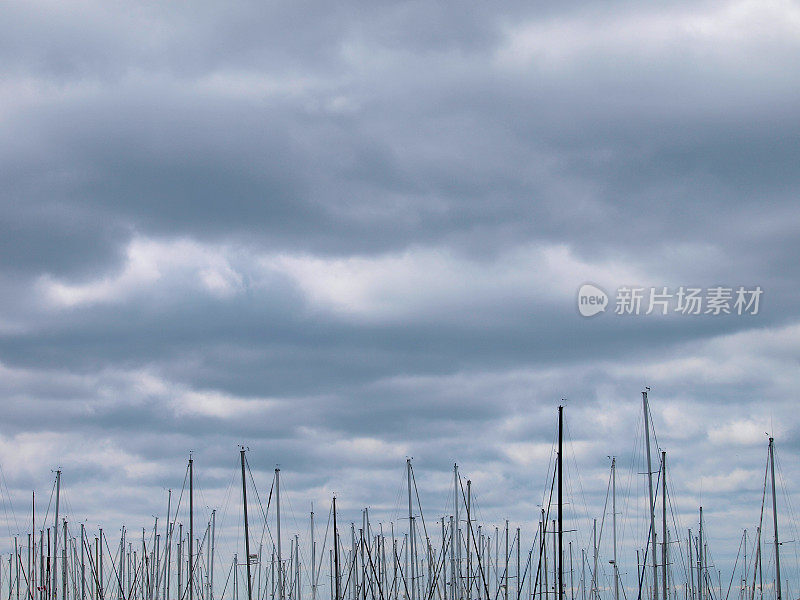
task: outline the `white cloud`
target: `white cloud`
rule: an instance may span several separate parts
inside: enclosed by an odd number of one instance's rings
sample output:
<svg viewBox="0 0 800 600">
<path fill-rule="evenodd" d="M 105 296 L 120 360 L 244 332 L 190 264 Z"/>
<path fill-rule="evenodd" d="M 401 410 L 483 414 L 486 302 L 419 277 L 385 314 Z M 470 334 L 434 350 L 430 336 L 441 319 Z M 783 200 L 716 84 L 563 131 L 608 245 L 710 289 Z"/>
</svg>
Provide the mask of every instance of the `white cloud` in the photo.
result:
<svg viewBox="0 0 800 600">
<path fill-rule="evenodd" d="M 780 434 L 774 430 L 774 424 L 770 423 L 769 415 L 764 415 L 760 420 L 752 419 L 739 419 L 731 420 L 717 426 L 712 425 L 708 432 L 709 439 L 714 443 L 721 446 L 749 446 L 764 445 L 770 432 L 773 436 Z M 783 429 L 779 426 L 779 431 Z"/>
<path fill-rule="evenodd" d="M 698 493 L 705 491 L 715 493 L 735 492 L 750 488 L 759 487 L 763 480 L 763 471 L 751 470 L 736 468 L 729 472 L 712 475 L 704 475 L 701 479 L 690 481 L 684 483 L 689 489 Z"/>
<path fill-rule="evenodd" d="M 204 390 L 199 391 L 187 390 L 179 393 L 172 403 L 177 415 L 199 415 L 207 417 L 228 418 L 235 416 L 249 415 L 254 416 L 258 414 L 262 415 L 270 409 L 276 406 L 278 402 L 274 400 L 264 399 L 246 399 L 214 391 Z"/>
<path fill-rule="evenodd" d="M 517 68 L 533 62 L 546 68 L 562 69 L 573 64 L 595 60 L 600 56 L 610 57 L 623 56 L 633 57 L 660 55 L 674 60 L 676 47 L 683 53 L 698 52 L 706 57 L 719 55 L 722 48 L 728 61 L 735 55 L 748 60 L 756 59 L 755 49 L 773 47 L 778 40 L 789 47 L 797 48 L 800 37 L 800 7 L 788 0 L 759 1 L 739 0 L 731 2 L 669 6 L 665 5 L 643 5 L 632 11 L 621 12 L 607 11 L 600 13 L 591 10 L 573 15 L 511 24 L 507 27 L 505 44 L 499 48 L 495 58 L 500 66 Z"/>
<path fill-rule="evenodd" d="M 262 266 L 287 274 L 302 289 L 313 307 L 345 316 L 376 320 L 420 317 L 432 313 L 441 315 L 460 307 L 496 307 L 509 302 L 561 302 L 570 307 L 579 284 L 585 281 L 641 281 L 647 278 L 634 267 L 611 261 L 590 262 L 576 256 L 567 245 L 556 244 L 547 246 L 524 246 L 515 248 L 490 260 L 476 260 L 444 249 L 424 247 L 413 248 L 400 253 L 369 257 L 327 258 L 301 255 L 280 255 L 263 258 Z"/>
<path fill-rule="evenodd" d="M 243 277 L 231 265 L 226 255 L 231 251 L 225 247 L 206 245 L 187 240 L 161 241 L 139 237 L 132 240 L 126 251 L 126 260 L 121 272 L 84 283 L 72 283 L 59 280 L 49 275 L 42 276 L 39 281 L 39 289 L 52 306 L 67 308 L 86 305 L 117 303 L 156 288 L 160 284 L 169 287 L 181 282 L 188 288 L 196 288 L 210 295 L 225 298 L 232 296 L 243 289 Z"/>
</svg>

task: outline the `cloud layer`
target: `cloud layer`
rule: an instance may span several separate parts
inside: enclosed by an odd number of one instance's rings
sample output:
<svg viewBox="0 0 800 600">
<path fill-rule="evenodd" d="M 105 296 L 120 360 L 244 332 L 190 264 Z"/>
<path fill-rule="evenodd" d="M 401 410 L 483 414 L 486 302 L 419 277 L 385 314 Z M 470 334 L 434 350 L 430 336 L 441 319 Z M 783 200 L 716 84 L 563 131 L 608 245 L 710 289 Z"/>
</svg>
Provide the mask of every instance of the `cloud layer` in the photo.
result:
<svg viewBox="0 0 800 600">
<path fill-rule="evenodd" d="M 651 385 L 658 442 L 668 453 L 680 526 L 691 527 L 702 501 L 718 565 L 731 567 L 742 527 L 755 528 L 761 499 L 767 431 L 776 435 L 787 495 L 797 491 L 793 457 L 800 447 L 795 401 L 800 343 L 797 299 L 800 162 L 800 10 L 794 2 L 730 2 L 646 4 L 571 2 L 550 6 L 530 4 L 248 2 L 172 4 L 18 2 L 6 5 L 0 24 L 0 392 L 0 450 L 8 534 L 21 533 L 30 489 L 49 489 L 52 468 L 62 467 L 71 517 L 97 524 L 139 526 L 166 509 L 166 489 L 180 487 L 186 454 L 194 451 L 206 507 L 228 505 L 239 444 L 247 444 L 259 485 L 268 487 L 274 465 L 280 463 L 298 523 L 312 503 L 325 507 L 336 490 L 349 520 L 368 504 L 378 519 L 399 519 L 405 457 L 412 455 L 433 519 L 446 512 L 452 462 L 472 478 L 484 520 L 497 524 L 506 516 L 532 533 L 551 460 L 556 405 L 566 397 L 571 453 L 570 489 L 576 504 L 571 516 L 582 529 L 603 511 L 610 455 L 617 455 L 629 486 L 628 567 L 643 543 L 640 390 Z M 756 316 L 579 317 L 574 294 L 587 281 L 611 291 L 622 285 L 763 287 L 762 309 Z"/>
</svg>

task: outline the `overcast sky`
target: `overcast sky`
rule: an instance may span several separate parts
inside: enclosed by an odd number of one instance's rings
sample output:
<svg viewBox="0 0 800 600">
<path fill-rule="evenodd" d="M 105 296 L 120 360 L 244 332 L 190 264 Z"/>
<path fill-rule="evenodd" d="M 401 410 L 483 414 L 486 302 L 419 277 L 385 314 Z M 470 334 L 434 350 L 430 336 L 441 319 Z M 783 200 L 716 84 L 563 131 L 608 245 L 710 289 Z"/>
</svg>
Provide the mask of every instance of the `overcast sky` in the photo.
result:
<svg viewBox="0 0 800 600">
<path fill-rule="evenodd" d="M 7 534 L 24 532 L 31 489 L 47 501 L 54 469 L 61 467 L 69 517 L 113 530 L 123 522 L 136 529 L 166 511 L 167 488 L 180 489 L 189 451 L 193 451 L 203 506 L 227 506 L 231 526 L 238 523 L 238 497 L 226 491 L 236 473 L 239 444 L 245 444 L 263 497 L 278 463 L 299 528 L 313 500 L 324 514 L 334 490 L 349 521 L 367 504 L 384 520 L 401 516 L 405 458 L 412 455 L 431 519 L 447 513 L 449 471 L 456 460 L 472 484 L 487 523 L 507 518 L 532 530 L 547 479 L 558 403 L 566 397 L 574 515 L 581 527 L 601 516 L 611 454 L 631 492 L 631 522 L 641 518 L 641 389 L 649 385 L 658 444 L 667 451 L 681 528 L 697 527 L 696 509 L 703 502 L 713 551 L 721 566 L 733 562 L 742 528 L 758 525 L 768 431 L 776 436 L 785 489 L 796 504 L 800 421 L 797 404 L 800 310 L 797 303 L 800 244 L 800 7 L 793 1 L 635 2 L 350 2 L 7 2 L 0 9 L 0 459 Z M 762 288 L 757 315 L 615 315 L 613 298 L 619 286 Z M 589 281 L 610 294 L 609 310 L 588 319 L 577 313 L 576 290 Z M 642 547 L 641 526 L 627 541 Z"/>
</svg>

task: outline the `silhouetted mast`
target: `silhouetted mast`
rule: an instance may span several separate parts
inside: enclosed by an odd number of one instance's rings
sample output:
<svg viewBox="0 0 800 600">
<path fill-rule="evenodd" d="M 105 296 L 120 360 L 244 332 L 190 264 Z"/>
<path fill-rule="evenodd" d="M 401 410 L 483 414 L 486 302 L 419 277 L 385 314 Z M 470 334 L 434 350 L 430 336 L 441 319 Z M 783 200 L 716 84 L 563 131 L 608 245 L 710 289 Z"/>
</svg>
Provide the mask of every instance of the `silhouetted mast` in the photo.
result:
<svg viewBox="0 0 800 600">
<path fill-rule="evenodd" d="M 646 445 L 647 472 L 648 480 L 649 502 L 650 528 L 650 540 L 652 544 L 653 581 L 653 600 L 658 600 L 658 572 L 656 556 L 656 538 L 654 522 L 654 498 L 650 441 L 650 437 L 648 395 L 647 390 L 642 391 L 644 419 L 644 433 Z"/>
<path fill-rule="evenodd" d="M 563 499 L 562 495 L 563 481 L 563 406 L 559 406 L 558 411 L 558 452 L 557 456 L 558 466 L 558 549 L 557 553 L 558 569 L 558 589 L 557 596 L 558 600 L 563 600 Z"/>
<path fill-rule="evenodd" d="M 613 565 L 614 587 L 614 600 L 619 600 L 619 575 L 617 561 L 617 527 L 616 518 L 617 514 L 616 509 L 616 474 L 615 457 L 612 457 L 611 469 L 612 485 L 612 526 L 613 548 Z"/>
<path fill-rule="evenodd" d="M 240 452 L 241 469 L 242 483 L 243 505 L 244 532 L 245 540 L 247 584 L 248 600 L 252 600 L 252 584 L 250 562 L 249 528 L 248 525 L 248 510 L 246 488 L 245 457 L 245 449 L 241 447 Z"/>
<path fill-rule="evenodd" d="M 409 530 L 410 577 L 410 596 L 411 600 L 415 600 L 416 594 L 416 575 L 415 571 L 416 555 L 416 541 L 413 512 L 412 495 L 412 472 L 411 459 L 407 458 L 407 483 Z"/>
<path fill-rule="evenodd" d="M 667 534 L 667 522 L 666 515 L 667 509 L 666 486 L 666 452 L 662 450 L 662 540 L 662 596 L 664 600 L 668 600 L 667 587 L 668 583 L 667 578 L 667 545 L 668 541 Z"/>
<path fill-rule="evenodd" d="M 59 469 L 56 473 L 56 497 L 55 512 L 53 532 L 53 541 L 52 572 L 52 594 L 54 599 L 57 599 L 57 570 L 56 566 L 57 562 L 58 533 L 59 523 L 58 523 L 60 492 L 60 486 L 61 470 Z"/>
<path fill-rule="evenodd" d="M 334 494 L 333 499 L 333 505 L 332 509 L 333 515 L 333 522 L 334 532 L 333 536 L 334 554 L 335 582 L 335 596 L 334 600 L 340 600 L 341 596 L 340 591 L 340 579 L 339 556 L 339 543 L 336 506 L 336 497 Z"/>
<path fill-rule="evenodd" d="M 188 551 L 188 596 L 189 600 L 193 600 L 193 461 L 191 453 L 188 464 L 189 470 L 189 528 Z"/>
<path fill-rule="evenodd" d="M 776 584 L 777 600 L 782 600 L 780 567 L 778 526 L 777 511 L 775 484 L 774 455 L 774 437 L 769 437 L 769 451 L 771 478 L 772 499 L 773 509 L 774 542 L 776 566 Z"/>
<path fill-rule="evenodd" d="M 279 600 L 284 600 L 284 585 L 282 561 L 281 532 L 280 490 L 280 469 L 275 467 L 276 510 L 277 516 L 277 556 L 278 578 L 278 594 Z"/>
</svg>

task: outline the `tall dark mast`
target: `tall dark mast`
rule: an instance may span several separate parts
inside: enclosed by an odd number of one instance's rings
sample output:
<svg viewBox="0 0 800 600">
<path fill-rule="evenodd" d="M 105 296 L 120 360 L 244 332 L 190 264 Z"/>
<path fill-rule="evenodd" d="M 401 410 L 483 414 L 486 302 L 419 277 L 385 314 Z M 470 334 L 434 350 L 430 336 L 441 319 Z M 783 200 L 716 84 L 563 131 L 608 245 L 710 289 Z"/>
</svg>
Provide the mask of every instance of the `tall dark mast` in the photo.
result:
<svg viewBox="0 0 800 600">
<path fill-rule="evenodd" d="M 666 464 L 666 451 L 662 451 L 662 458 L 661 473 L 662 477 L 661 481 L 662 487 L 662 599 L 668 600 L 667 560 L 668 545 L 667 516 L 666 478 L 667 477 Z"/>
<path fill-rule="evenodd" d="M 334 531 L 333 536 L 335 572 L 335 600 L 340 600 L 340 582 L 339 559 L 339 544 L 337 520 L 336 501 L 336 497 L 334 494 L 333 499 L 333 505 L 332 509 L 333 515 L 333 523 Z"/>
<path fill-rule="evenodd" d="M 56 566 L 57 562 L 58 532 L 60 489 L 61 470 L 59 469 L 56 473 L 56 497 L 55 512 L 53 532 L 53 547 L 52 570 L 52 596 L 55 600 L 57 597 L 57 570 Z"/>
<path fill-rule="evenodd" d="M 558 452 L 557 456 L 558 466 L 558 566 L 558 592 L 557 596 L 558 600 L 563 600 L 563 593 L 564 591 L 563 582 L 563 499 L 562 495 L 563 479 L 563 405 L 558 408 Z"/>
<path fill-rule="evenodd" d="M 774 540 L 776 568 L 776 582 L 777 600 L 782 600 L 780 567 L 778 527 L 775 486 L 774 453 L 774 438 L 769 437 L 769 452 L 771 476 L 772 499 L 773 509 Z"/>
<path fill-rule="evenodd" d="M 188 566 L 188 599 L 193 600 L 193 514 L 193 460 L 190 452 L 189 464 L 188 462 L 189 474 L 189 529 L 188 552 L 188 557 L 189 561 Z"/>
<path fill-rule="evenodd" d="M 651 545 L 652 566 L 653 570 L 652 593 L 653 600 L 658 600 L 658 570 L 656 556 L 656 538 L 654 508 L 655 507 L 652 476 L 653 474 L 651 456 L 649 416 L 648 393 L 649 388 L 642 392 L 644 423 L 644 435 L 646 446 L 647 470 L 648 479 L 649 507 L 650 524 L 649 541 Z"/>
<path fill-rule="evenodd" d="M 252 600 L 252 586 L 250 562 L 249 532 L 248 521 L 248 511 L 246 491 L 245 458 L 245 449 L 242 447 L 240 451 L 242 482 L 243 506 L 244 528 L 246 561 L 247 583 L 248 600 Z"/>
</svg>

